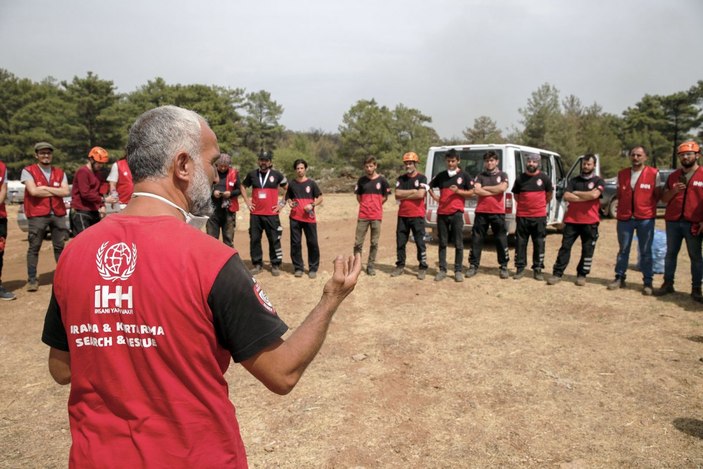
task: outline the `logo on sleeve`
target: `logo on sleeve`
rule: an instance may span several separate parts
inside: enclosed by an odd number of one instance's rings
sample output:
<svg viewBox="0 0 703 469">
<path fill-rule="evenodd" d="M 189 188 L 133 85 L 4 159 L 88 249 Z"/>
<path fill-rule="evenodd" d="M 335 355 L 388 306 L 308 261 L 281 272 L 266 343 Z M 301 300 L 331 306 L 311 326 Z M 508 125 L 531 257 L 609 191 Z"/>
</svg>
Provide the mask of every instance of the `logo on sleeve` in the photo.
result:
<svg viewBox="0 0 703 469">
<path fill-rule="evenodd" d="M 259 302 L 265 310 L 274 315 L 277 315 L 276 311 L 266 294 L 258 283 L 256 279 L 252 277 L 253 283 L 253 287 L 254 293 Z"/>
<path fill-rule="evenodd" d="M 137 248 L 133 243 L 131 248 L 126 244 L 122 242 L 107 246 L 109 242 L 104 242 L 97 251 L 96 262 L 98 272 L 102 278 L 108 281 L 123 280 L 127 280 L 133 273 L 136 267 L 137 259 Z"/>
</svg>

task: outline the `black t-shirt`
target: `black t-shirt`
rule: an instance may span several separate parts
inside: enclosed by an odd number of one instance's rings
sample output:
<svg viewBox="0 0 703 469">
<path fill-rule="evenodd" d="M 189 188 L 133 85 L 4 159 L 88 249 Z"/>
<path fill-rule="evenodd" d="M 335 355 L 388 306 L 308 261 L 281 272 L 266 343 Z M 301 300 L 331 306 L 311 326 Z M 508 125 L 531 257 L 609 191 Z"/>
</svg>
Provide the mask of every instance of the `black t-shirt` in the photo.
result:
<svg viewBox="0 0 703 469">
<path fill-rule="evenodd" d="M 208 304 L 213 314 L 215 333 L 220 345 L 230 352 L 235 362 L 240 362 L 252 357 L 260 351 L 274 343 L 287 331 L 288 327 L 278 315 L 271 314 L 269 309 L 270 303 L 265 295 L 240 259 L 239 254 L 234 254 L 224 265 L 215 279 L 208 297 Z M 59 306 L 53 293 L 47 312 L 42 337 L 44 343 L 54 348 L 65 351 L 69 351 L 67 335 L 62 322 Z"/>
</svg>

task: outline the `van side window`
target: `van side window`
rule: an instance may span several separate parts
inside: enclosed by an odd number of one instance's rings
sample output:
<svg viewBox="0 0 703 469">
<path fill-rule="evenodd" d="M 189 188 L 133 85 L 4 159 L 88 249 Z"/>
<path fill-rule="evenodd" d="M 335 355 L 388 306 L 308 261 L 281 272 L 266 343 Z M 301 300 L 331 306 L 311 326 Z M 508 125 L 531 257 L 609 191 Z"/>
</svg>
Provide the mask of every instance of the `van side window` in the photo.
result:
<svg viewBox="0 0 703 469">
<path fill-rule="evenodd" d="M 552 177 L 553 169 L 551 163 L 551 159 L 549 155 L 541 154 L 541 171 L 551 178 Z"/>
<path fill-rule="evenodd" d="M 515 151 L 514 149 L 515 169 L 515 174 L 518 175 L 524 172 L 524 163 L 521 151 L 516 149 Z"/>
</svg>

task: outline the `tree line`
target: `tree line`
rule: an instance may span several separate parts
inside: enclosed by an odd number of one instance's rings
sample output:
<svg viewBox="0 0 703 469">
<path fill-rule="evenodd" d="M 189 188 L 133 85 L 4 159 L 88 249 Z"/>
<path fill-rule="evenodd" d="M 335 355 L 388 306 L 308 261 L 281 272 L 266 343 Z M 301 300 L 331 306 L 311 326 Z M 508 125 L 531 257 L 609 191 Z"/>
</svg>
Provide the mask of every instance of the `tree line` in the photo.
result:
<svg viewBox="0 0 703 469">
<path fill-rule="evenodd" d="M 50 141 L 56 148 L 56 158 L 70 175 L 84 162 L 89 149 L 97 145 L 107 149 L 113 159 L 122 156 L 129 126 L 143 112 L 159 105 L 172 104 L 192 109 L 205 117 L 218 137 L 222 150 L 232 155 L 236 165 L 246 170 L 254 167 L 258 151 L 274 151 L 276 165 L 287 172 L 295 159 L 304 157 L 310 165 L 310 174 L 317 178 L 356 178 L 365 155 L 376 155 L 386 176 L 393 177 L 400 171 L 400 154 L 413 150 L 424 159 L 430 146 L 465 143 L 516 143 L 558 151 L 569 163 L 582 153 L 600 153 L 603 175 L 610 176 L 626 163 L 621 158 L 632 145 L 644 144 L 650 152 L 650 163 L 663 167 L 677 164 L 674 152 L 677 144 L 688 138 L 703 136 L 703 79 L 688 90 L 665 96 L 647 95 L 619 116 L 607 113 L 596 103 L 586 106 L 573 94 L 562 99 L 557 88 L 547 82 L 533 92 L 520 112 L 523 128 L 503 132 L 490 116 L 481 116 L 463 131 L 463 137 L 442 139 L 432 127 L 432 118 L 418 110 L 399 104 L 392 108 L 379 104 L 373 99 L 362 99 L 353 104 L 342 117 L 337 134 L 315 129 L 304 131 L 289 131 L 279 121 L 285 109 L 264 90 L 247 93 L 246 89 L 197 84 L 169 84 L 162 78 L 154 78 L 130 93 L 118 93 L 114 83 L 91 72 L 70 81 L 58 81 L 50 77 L 38 82 L 18 77 L 4 69 L 0 69 L 0 159 L 7 164 L 11 178 L 17 178 L 22 167 L 33 162 L 33 145 L 39 141 Z"/>
</svg>

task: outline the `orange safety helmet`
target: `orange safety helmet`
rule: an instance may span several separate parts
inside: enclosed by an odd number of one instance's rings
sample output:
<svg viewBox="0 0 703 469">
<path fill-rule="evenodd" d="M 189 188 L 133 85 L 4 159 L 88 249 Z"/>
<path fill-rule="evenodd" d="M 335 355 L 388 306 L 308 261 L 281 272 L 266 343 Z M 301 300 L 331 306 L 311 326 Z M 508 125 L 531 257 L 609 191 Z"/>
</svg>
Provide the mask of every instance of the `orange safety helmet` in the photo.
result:
<svg viewBox="0 0 703 469">
<path fill-rule="evenodd" d="M 101 147 L 97 146 L 91 149 L 89 153 L 88 157 L 92 159 L 98 163 L 109 163 L 109 156 L 107 150 Z"/>
<path fill-rule="evenodd" d="M 403 162 L 412 162 L 417 163 L 420 161 L 418 155 L 414 152 L 410 151 L 412 152 L 408 152 L 403 155 Z"/>
<path fill-rule="evenodd" d="M 691 152 L 698 153 L 700 152 L 700 148 L 699 144 L 694 141 L 688 141 L 679 145 L 677 149 L 677 153 L 684 153 Z"/>
</svg>

